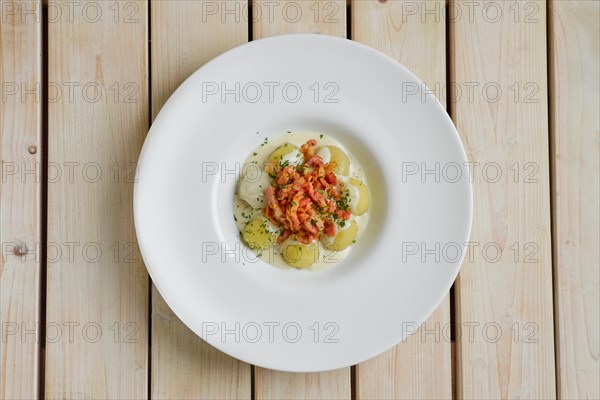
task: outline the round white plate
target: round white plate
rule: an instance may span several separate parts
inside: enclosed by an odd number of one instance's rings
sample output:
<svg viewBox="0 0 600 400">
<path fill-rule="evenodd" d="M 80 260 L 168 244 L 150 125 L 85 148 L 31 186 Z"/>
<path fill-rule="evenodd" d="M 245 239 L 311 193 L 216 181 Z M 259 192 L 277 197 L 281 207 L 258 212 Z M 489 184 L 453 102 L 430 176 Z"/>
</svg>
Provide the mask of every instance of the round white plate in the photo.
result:
<svg viewBox="0 0 600 400">
<path fill-rule="evenodd" d="M 418 78 L 394 60 L 366 46 L 348 40 L 318 35 L 286 35 L 247 43 L 216 58 L 190 76 L 171 97 L 153 123 L 140 156 L 134 200 L 135 224 L 142 255 L 155 285 L 177 316 L 193 331 L 215 347 L 239 359 L 262 367 L 290 371 L 322 371 L 353 365 L 377 355 L 399 343 L 431 314 L 447 293 L 460 268 L 471 226 L 472 194 L 465 153 L 454 126 L 445 111 Z M 241 245 L 232 214 L 232 199 L 243 159 L 266 139 L 290 131 L 308 131 L 328 134 L 340 141 L 365 169 L 372 197 L 370 223 L 348 258 L 336 266 L 321 272 L 279 269 L 257 260 Z"/>
</svg>

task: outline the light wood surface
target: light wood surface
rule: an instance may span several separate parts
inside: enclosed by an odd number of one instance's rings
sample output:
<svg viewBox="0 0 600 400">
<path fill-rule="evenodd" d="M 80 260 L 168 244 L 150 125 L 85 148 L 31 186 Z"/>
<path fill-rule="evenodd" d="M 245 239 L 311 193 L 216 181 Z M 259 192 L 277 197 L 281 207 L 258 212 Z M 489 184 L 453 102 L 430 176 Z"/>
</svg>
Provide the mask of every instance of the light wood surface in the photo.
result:
<svg viewBox="0 0 600 400">
<path fill-rule="evenodd" d="M 555 275 L 555 295 L 554 300 L 556 312 L 558 395 L 564 399 L 591 399 L 600 398 L 600 366 L 599 362 L 600 346 L 598 335 L 600 331 L 600 313 L 598 309 L 600 303 L 599 194 L 600 148 L 599 144 L 600 124 L 598 113 L 600 106 L 599 96 L 600 56 L 600 3 L 591 1 L 566 2 L 553 0 L 550 9 L 550 97 L 553 191 L 553 240 Z"/>
<path fill-rule="evenodd" d="M 258 39 L 270 36 L 294 33 L 316 33 L 342 37 L 346 37 L 346 0 L 317 0 L 303 1 L 283 0 L 279 1 L 259 0 L 252 0 L 252 22 L 253 38 Z"/>
<path fill-rule="evenodd" d="M 306 399 L 351 399 L 351 379 L 350 368 L 345 368 L 327 372 L 319 373 L 293 373 L 270 370 L 258 367 L 255 367 L 255 399 L 289 400 Z"/>
<path fill-rule="evenodd" d="M 38 0 L 14 3 L 12 9 L 2 9 L 0 21 L 0 90 L 0 155 L 2 163 L 0 185 L 0 316 L 1 333 L 0 350 L 0 398 L 35 398 L 38 392 L 38 365 L 40 361 L 40 345 L 35 335 L 40 333 L 40 277 L 41 273 L 40 220 L 40 163 L 42 152 L 41 129 L 41 23 L 41 4 Z M 23 18 L 21 12 L 24 7 L 33 12 L 28 19 Z M 19 249 L 22 242 L 28 249 L 27 254 L 20 255 Z"/>
<path fill-rule="evenodd" d="M 356 366 L 357 398 L 362 399 L 413 399 L 417 398 L 438 399 L 447 399 L 452 397 L 452 379 L 451 344 L 449 338 L 442 337 L 442 330 L 450 325 L 450 308 L 449 295 L 442 303 L 416 334 L 409 336 L 406 341 L 381 355 Z M 418 7 L 417 2 L 397 1 L 383 3 L 376 1 L 352 1 L 352 39 L 377 49 L 399 61 L 416 74 L 433 90 L 438 89 L 440 102 L 445 103 L 441 90 L 446 84 L 445 21 L 441 18 L 437 19 L 430 17 L 424 20 L 413 16 L 408 19 L 407 10 L 414 6 Z M 445 2 L 428 2 L 428 7 L 434 11 L 437 7 L 441 14 Z"/>
<path fill-rule="evenodd" d="M 497 398 L 555 398 L 550 205 L 549 196 L 548 121 L 546 45 L 546 8 L 544 2 L 529 2 L 536 11 L 532 21 L 526 22 L 522 19 L 531 12 L 525 3 L 517 3 L 513 11 L 509 2 L 494 2 L 499 9 L 475 12 L 472 19 L 463 12 L 462 18 L 451 14 L 451 56 L 453 61 L 452 80 L 464 92 L 454 105 L 453 119 L 462 138 L 470 161 L 481 163 L 477 169 L 473 169 L 474 191 L 474 215 L 470 242 L 474 243 L 463 266 L 456 284 L 456 324 L 462 329 L 457 341 L 457 362 L 456 381 L 458 397 L 468 399 Z M 474 95 L 470 97 L 466 89 L 472 83 Z M 502 95 L 497 95 L 497 86 L 502 90 Z M 503 175 L 498 179 L 496 175 L 498 169 Z"/>
<path fill-rule="evenodd" d="M 210 1 L 183 1 L 169 2 L 157 0 L 151 2 L 152 28 L 151 54 L 152 64 L 152 116 L 156 116 L 163 104 L 177 87 L 198 68 L 221 53 L 247 41 L 248 32 L 247 23 L 242 17 L 244 1 L 223 3 Z M 152 346 L 151 369 L 151 398 L 162 399 L 249 399 L 251 395 L 251 366 L 222 353 L 202 340 L 185 326 L 170 309 L 154 286 L 152 292 Z M 222 17 L 229 19 L 230 23 L 222 23 Z M 234 14 L 225 14 L 230 10 Z"/>
<path fill-rule="evenodd" d="M 60 17 L 53 15 L 54 22 L 48 24 L 48 80 L 54 84 L 49 91 L 48 124 L 49 169 L 48 212 L 47 322 L 47 332 L 45 378 L 46 399 L 78 398 L 135 399 L 147 397 L 148 359 L 148 276 L 136 245 L 132 210 L 133 172 L 148 126 L 147 4 L 141 0 L 126 3 L 95 2 L 84 12 L 84 3 L 69 16 L 67 2 L 52 2 L 63 11 Z M 55 171 L 62 171 L 59 179 Z"/>
<path fill-rule="evenodd" d="M 253 38 L 258 39 L 279 34 L 292 33 L 318 33 L 342 37 L 346 37 L 346 2 L 338 0 L 332 1 L 323 0 L 313 1 L 301 1 L 297 2 L 286 0 L 281 2 L 253 1 L 254 16 L 253 31 Z M 351 372 L 350 367 L 332 371 L 320 373 L 293 373 L 277 371 L 255 367 L 255 399 L 351 399 Z"/>
</svg>

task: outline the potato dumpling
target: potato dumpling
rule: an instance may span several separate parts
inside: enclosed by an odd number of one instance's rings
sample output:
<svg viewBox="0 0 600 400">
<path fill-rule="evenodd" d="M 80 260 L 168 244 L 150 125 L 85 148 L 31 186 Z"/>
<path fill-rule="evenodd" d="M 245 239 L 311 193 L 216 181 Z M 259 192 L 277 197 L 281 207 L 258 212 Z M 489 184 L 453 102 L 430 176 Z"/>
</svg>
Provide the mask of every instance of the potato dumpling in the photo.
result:
<svg viewBox="0 0 600 400">
<path fill-rule="evenodd" d="M 264 198 L 264 192 L 270 185 L 270 180 L 268 175 L 260 170 L 256 171 L 249 171 L 249 173 L 243 176 L 240 182 L 238 192 L 239 197 L 255 209 L 261 209 L 266 204 Z"/>
<path fill-rule="evenodd" d="M 359 197 L 356 204 L 354 206 L 356 215 L 361 215 L 365 213 L 368 209 L 369 205 L 369 192 L 367 188 L 363 182 L 359 180 L 354 178 L 350 178 L 349 183 L 358 189 L 359 193 Z"/>
<path fill-rule="evenodd" d="M 242 233 L 242 237 L 249 247 L 254 250 L 261 249 L 265 250 L 271 247 L 275 242 L 276 238 L 276 234 L 270 231 L 267 226 L 267 222 L 265 218 L 259 216 L 254 218 L 246 224 Z"/>
<path fill-rule="evenodd" d="M 325 164 L 329 163 L 331 160 L 331 153 L 328 147 L 329 146 L 321 146 L 316 149 L 316 150 L 315 154 L 320 157 Z"/>
<path fill-rule="evenodd" d="M 345 176 L 349 175 L 349 170 L 350 164 L 348 156 L 338 147 L 334 146 L 328 146 L 330 153 L 330 162 L 336 163 L 336 167 L 334 170 L 336 173 Z"/>
<path fill-rule="evenodd" d="M 268 161 L 274 163 L 279 163 L 282 158 L 286 155 L 296 150 L 298 150 L 298 147 L 290 143 L 286 143 L 278 147 L 272 152 L 270 154 L 268 157 Z"/>
<path fill-rule="evenodd" d="M 337 234 L 333 240 L 325 241 L 324 240 L 323 245 L 326 249 L 334 251 L 340 251 L 345 249 L 351 245 L 354 241 L 357 233 L 357 223 L 353 220 L 351 221 L 345 221 L 351 225 L 344 229 L 338 230 Z"/>
<path fill-rule="evenodd" d="M 303 268 L 308 267 L 315 263 L 319 258 L 319 247 L 318 243 L 312 243 L 308 245 L 302 244 L 295 242 L 287 242 L 282 248 L 282 255 L 284 259 L 288 264 L 297 268 Z"/>
</svg>

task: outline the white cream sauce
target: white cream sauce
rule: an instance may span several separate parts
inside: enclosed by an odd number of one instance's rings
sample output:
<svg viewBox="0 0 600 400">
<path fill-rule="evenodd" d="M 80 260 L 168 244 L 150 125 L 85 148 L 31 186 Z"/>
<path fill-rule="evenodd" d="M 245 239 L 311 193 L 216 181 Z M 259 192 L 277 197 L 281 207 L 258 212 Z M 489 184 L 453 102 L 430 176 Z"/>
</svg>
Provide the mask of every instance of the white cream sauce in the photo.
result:
<svg viewBox="0 0 600 400">
<path fill-rule="evenodd" d="M 263 194 L 269 184 L 269 176 L 261 170 L 265 164 L 270 153 L 280 146 L 286 143 L 291 143 L 299 148 L 309 140 L 313 139 L 317 141 L 316 154 L 320 156 L 326 163 L 330 161 L 331 155 L 329 150 L 326 146 L 332 145 L 340 148 L 348 155 L 350 162 L 349 176 L 337 175 L 341 185 L 350 192 L 350 208 L 354 213 L 360 190 L 347 182 L 349 177 L 355 178 L 361 181 L 368 187 L 364 172 L 359 164 L 340 142 L 326 135 L 314 132 L 289 132 L 272 138 L 265 138 L 262 144 L 252 151 L 244 162 L 234 197 L 233 208 L 237 229 L 242 232 L 247 222 L 258 216 L 263 215 L 262 209 L 267 205 Z M 353 247 L 352 245 L 341 251 L 326 250 L 319 242 L 319 258 L 312 266 L 301 269 L 315 271 L 331 268 L 341 262 L 349 253 Z M 297 269 L 286 263 L 281 254 L 281 246 L 276 244 L 269 249 L 257 253 L 261 260 L 277 267 L 288 269 Z M 357 225 L 356 241 L 358 241 L 368 222 L 370 210 L 359 216 L 353 215 L 352 219 L 356 221 Z M 282 159 L 290 164 L 299 164 L 304 161 L 302 155 L 299 151 L 294 151 L 285 155 Z M 278 229 L 269 221 L 266 225 L 269 230 L 275 233 Z M 338 232 L 351 226 L 349 220 L 344 227 L 336 226 Z"/>
</svg>

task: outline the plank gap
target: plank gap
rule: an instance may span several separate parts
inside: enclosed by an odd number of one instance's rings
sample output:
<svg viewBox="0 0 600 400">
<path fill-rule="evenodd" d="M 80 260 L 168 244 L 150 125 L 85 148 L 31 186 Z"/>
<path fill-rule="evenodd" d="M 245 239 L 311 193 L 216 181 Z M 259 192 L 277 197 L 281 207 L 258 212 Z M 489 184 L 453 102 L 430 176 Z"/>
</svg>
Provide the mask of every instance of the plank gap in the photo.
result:
<svg viewBox="0 0 600 400">
<path fill-rule="evenodd" d="M 559 299 L 559 291 L 557 285 L 557 275 L 555 271 L 557 261 L 557 247 L 555 246 L 556 224 L 554 216 L 555 203 L 553 195 L 555 189 L 556 167 L 553 157 L 555 146 L 553 138 L 554 130 L 555 117 L 552 111 L 554 106 L 553 97 L 555 91 L 553 85 L 553 69 L 552 65 L 553 49 L 551 43 L 551 37 L 553 36 L 552 19 L 550 2 L 546 2 L 546 51 L 547 63 L 548 129 L 548 143 L 550 176 L 549 183 L 550 215 L 550 242 L 552 258 L 551 264 L 552 288 L 552 301 L 554 336 L 554 363 L 555 385 L 556 397 L 560 396 L 560 373 L 559 369 L 560 363 L 560 342 L 559 344 L 560 337 L 558 309 Z"/>
<path fill-rule="evenodd" d="M 255 400 L 256 399 L 255 386 L 255 365 L 251 365 L 250 378 L 250 396 L 251 400 Z"/>
<path fill-rule="evenodd" d="M 358 399 L 357 388 L 356 383 L 357 385 L 356 374 L 356 369 L 357 371 L 356 365 L 352 365 L 354 366 L 351 366 L 351 384 L 350 388 L 351 392 L 351 398 L 352 400 L 356 400 Z"/>
<path fill-rule="evenodd" d="M 253 15 L 254 17 L 253 10 L 253 0 L 248 0 L 248 19 L 247 17 L 248 25 L 248 42 L 254 41 L 253 40 Z M 254 371 L 254 365 L 252 368 L 252 374 Z"/>
<path fill-rule="evenodd" d="M 47 238 L 48 216 L 48 111 L 48 86 L 49 82 L 48 75 L 48 5 L 47 0 L 44 0 L 41 9 L 41 97 L 42 101 L 41 108 L 40 177 L 40 201 L 40 299 L 40 312 L 39 316 L 40 324 L 39 356 L 38 365 L 38 399 L 45 400 L 45 376 L 46 322 L 47 266 Z"/>
<path fill-rule="evenodd" d="M 453 8 L 449 7 L 453 0 L 446 0 L 445 5 L 446 12 L 445 15 L 448 16 L 445 20 L 445 33 L 446 75 L 447 89 L 448 87 L 447 97 L 445 102 L 446 106 L 446 111 L 452 120 L 454 115 L 453 93 L 454 89 L 453 69 L 453 47 L 452 49 L 453 28 L 450 22 L 452 19 L 449 15 L 449 13 L 454 13 Z M 450 291 L 450 300 L 451 306 L 454 305 L 454 284 L 453 284 Z M 451 307 L 451 324 L 454 319 L 453 308 Z"/>
<path fill-rule="evenodd" d="M 347 1 L 346 6 L 346 38 L 350 40 L 352 39 L 352 24 L 351 5 L 351 1 Z"/>
</svg>

